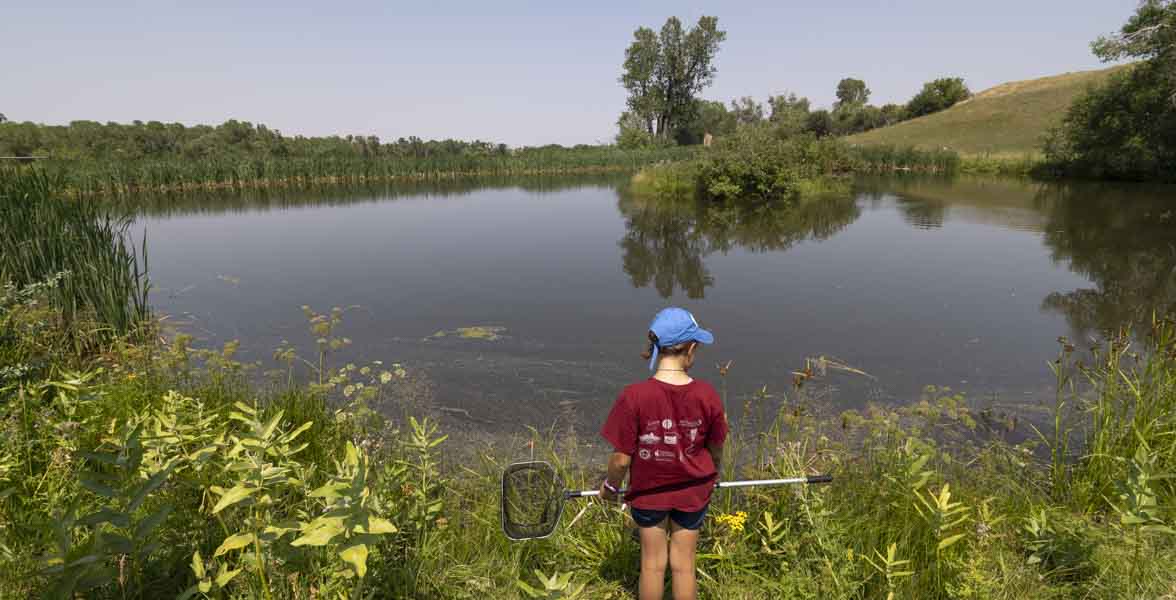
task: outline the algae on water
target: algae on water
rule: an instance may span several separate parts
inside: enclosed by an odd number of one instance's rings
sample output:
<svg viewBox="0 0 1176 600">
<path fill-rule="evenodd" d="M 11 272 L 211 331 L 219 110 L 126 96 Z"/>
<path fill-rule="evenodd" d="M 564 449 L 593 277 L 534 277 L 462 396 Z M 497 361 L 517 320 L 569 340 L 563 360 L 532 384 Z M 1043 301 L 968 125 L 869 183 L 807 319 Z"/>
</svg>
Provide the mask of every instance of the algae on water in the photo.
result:
<svg viewBox="0 0 1176 600">
<path fill-rule="evenodd" d="M 425 341 L 453 336 L 465 339 L 469 339 L 489 341 L 495 341 L 504 337 L 505 327 L 497 326 L 471 326 L 467 327 L 461 327 L 451 330 L 440 330 L 424 339 Z"/>
</svg>

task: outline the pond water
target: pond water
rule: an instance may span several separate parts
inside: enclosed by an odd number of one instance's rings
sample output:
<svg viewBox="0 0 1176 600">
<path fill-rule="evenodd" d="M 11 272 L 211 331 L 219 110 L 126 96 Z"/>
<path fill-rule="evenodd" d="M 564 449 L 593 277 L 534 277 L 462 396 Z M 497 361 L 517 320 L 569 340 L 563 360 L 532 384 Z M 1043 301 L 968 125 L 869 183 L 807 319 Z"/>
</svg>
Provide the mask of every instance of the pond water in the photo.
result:
<svg viewBox="0 0 1176 600">
<path fill-rule="evenodd" d="M 852 194 L 815 200 L 790 210 L 756 207 L 725 210 L 693 203 L 636 199 L 626 192 L 627 176 L 443 182 L 374 188 L 255 192 L 201 197 L 158 197 L 142 203 L 139 228 L 147 231 L 154 306 L 208 348 L 239 338 L 242 355 L 272 366 L 271 353 L 284 339 L 313 356 L 313 340 L 300 307 L 348 307 L 340 332 L 354 342 L 332 360 L 400 362 L 426 377 L 433 405 L 474 428 L 546 427 L 562 417 L 595 429 L 623 384 L 649 375 L 640 355 L 651 314 L 669 304 L 685 306 L 716 334 L 716 343 L 703 351 L 695 375 L 718 382 L 718 362 L 734 361 L 726 379 L 732 405 L 762 389 L 781 399 L 807 357 L 828 356 L 870 375 L 836 374 L 824 379 L 821 399 L 835 409 L 916 399 L 925 385 L 951 386 L 982 406 L 1029 409 L 1051 396 L 1053 379 L 1046 363 L 1056 355 L 1058 335 L 1085 341 L 1101 330 L 1146 321 L 1153 309 L 1176 309 L 1176 189 L 1100 184 L 1049 185 L 1007 180 L 861 179 Z M 489 327 L 497 339 L 468 338 L 454 333 L 460 327 Z"/>
</svg>

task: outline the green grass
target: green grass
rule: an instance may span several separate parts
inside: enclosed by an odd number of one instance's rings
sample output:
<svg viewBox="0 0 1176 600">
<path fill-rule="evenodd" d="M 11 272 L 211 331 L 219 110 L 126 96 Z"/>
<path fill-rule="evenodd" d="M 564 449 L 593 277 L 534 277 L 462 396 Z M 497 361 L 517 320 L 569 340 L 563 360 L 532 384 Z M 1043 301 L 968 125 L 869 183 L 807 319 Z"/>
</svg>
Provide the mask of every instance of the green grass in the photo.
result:
<svg viewBox="0 0 1176 600">
<path fill-rule="evenodd" d="M 447 179 L 480 176 L 545 175 L 633 170 L 653 162 L 686 158 L 694 154 L 695 148 L 674 147 L 639 150 L 624 150 L 610 146 L 554 149 L 534 148 L 503 155 L 482 156 L 398 157 L 346 157 L 240 158 L 108 160 L 40 160 L 34 167 L 12 166 L 0 168 L 0 178 L 5 178 L 25 170 L 36 169 L 60 180 L 63 191 L 72 196 L 110 195 L 188 191 L 288 188 L 342 184 L 369 184 L 426 179 Z"/>
<path fill-rule="evenodd" d="M 59 176 L 34 168 L 23 169 L 0 173 L 0 281 L 20 286 L 33 284 L 58 274 L 63 274 L 53 287 L 52 300 L 67 321 L 78 322 L 93 314 L 93 322 L 102 324 L 101 331 L 119 335 L 131 332 L 147 315 L 146 245 L 136 248 L 129 234 L 130 218 L 106 206 L 69 200 L 62 197 L 63 182 Z"/>
<path fill-rule="evenodd" d="M 1040 152 L 1042 137 L 1050 128 L 1058 124 L 1072 101 L 1089 87 L 1106 81 L 1110 74 L 1125 67 L 1113 67 L 1109 69 L 1072 73 L 1031 80 L 1006 83 L 979 93 L 971 99 L 938 113 L 848 137 L 846 141 L 852 144 L 871 145 L 911 146 L 923 149 L 951 149 L 967 157 L 986 157 L 993 160 L 1020 160 L 1037 158 Z"/>
</svg>

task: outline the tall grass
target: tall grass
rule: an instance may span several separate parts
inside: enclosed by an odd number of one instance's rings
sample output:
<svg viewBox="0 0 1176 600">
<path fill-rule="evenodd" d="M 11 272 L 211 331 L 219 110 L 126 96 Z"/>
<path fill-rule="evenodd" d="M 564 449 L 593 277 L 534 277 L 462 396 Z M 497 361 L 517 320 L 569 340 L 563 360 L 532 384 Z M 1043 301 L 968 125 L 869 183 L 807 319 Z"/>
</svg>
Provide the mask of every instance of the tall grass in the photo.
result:
<svg viewBox="0 0 1176 600">
<path fill-rule="evenodd" d="M 149 287 L 145 239 L 137 249 L 130 236 L 130 219 L 96 203 L 77 202 L 62 197 L 63 181 L 61 175 L 34 168 L 21 168 L 0 173 L 0 281 L 21 286 L 39 282 L 59 273 L 65 274 L 53 291 L 51 299 L 68 323 L 79 325 L 87 320 L 99 323 L 102 331 L 123 335 L 137 327 L 148 315 L 147 295 Z"/>
<path fill-rule="evenodd" d="M 339 183 L 373 183 L 410 179 L 430 179 L 475 176 L 523 175 L 599 172 L 635 169 L 652 162 L 685 158 L 696 152 L 693 148 L 677 147 L 642 150 L 623 150 L 609 146 L 554 149 L 538 148 L 521 150 L 511 154 L 482 156 L 397 157 L 333 157 L 162 159 L 123 161 L 64 160 L 42 161 L 38 166 L 55 175 L 72 195 L 112 195 L 146 192 L 284 187 Z"/>
</svg>

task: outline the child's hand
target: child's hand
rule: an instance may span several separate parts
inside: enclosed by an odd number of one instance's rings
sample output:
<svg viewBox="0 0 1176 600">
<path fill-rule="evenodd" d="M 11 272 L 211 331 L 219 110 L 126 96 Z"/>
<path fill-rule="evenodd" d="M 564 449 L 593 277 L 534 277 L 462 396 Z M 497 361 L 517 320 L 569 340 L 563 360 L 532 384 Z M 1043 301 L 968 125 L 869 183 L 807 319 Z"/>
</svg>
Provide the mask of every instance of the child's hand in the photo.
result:
<svg viewBox="0 0 1176 600">
<path fill-rule="evenodd" d="M 610 490 L 607 484 L 607 481 L 602 481 L 600 489 L 600 497 L 603 501 L 612 502 L 616 500 L 617 496 L 614 492 Z"/>
</svg>

